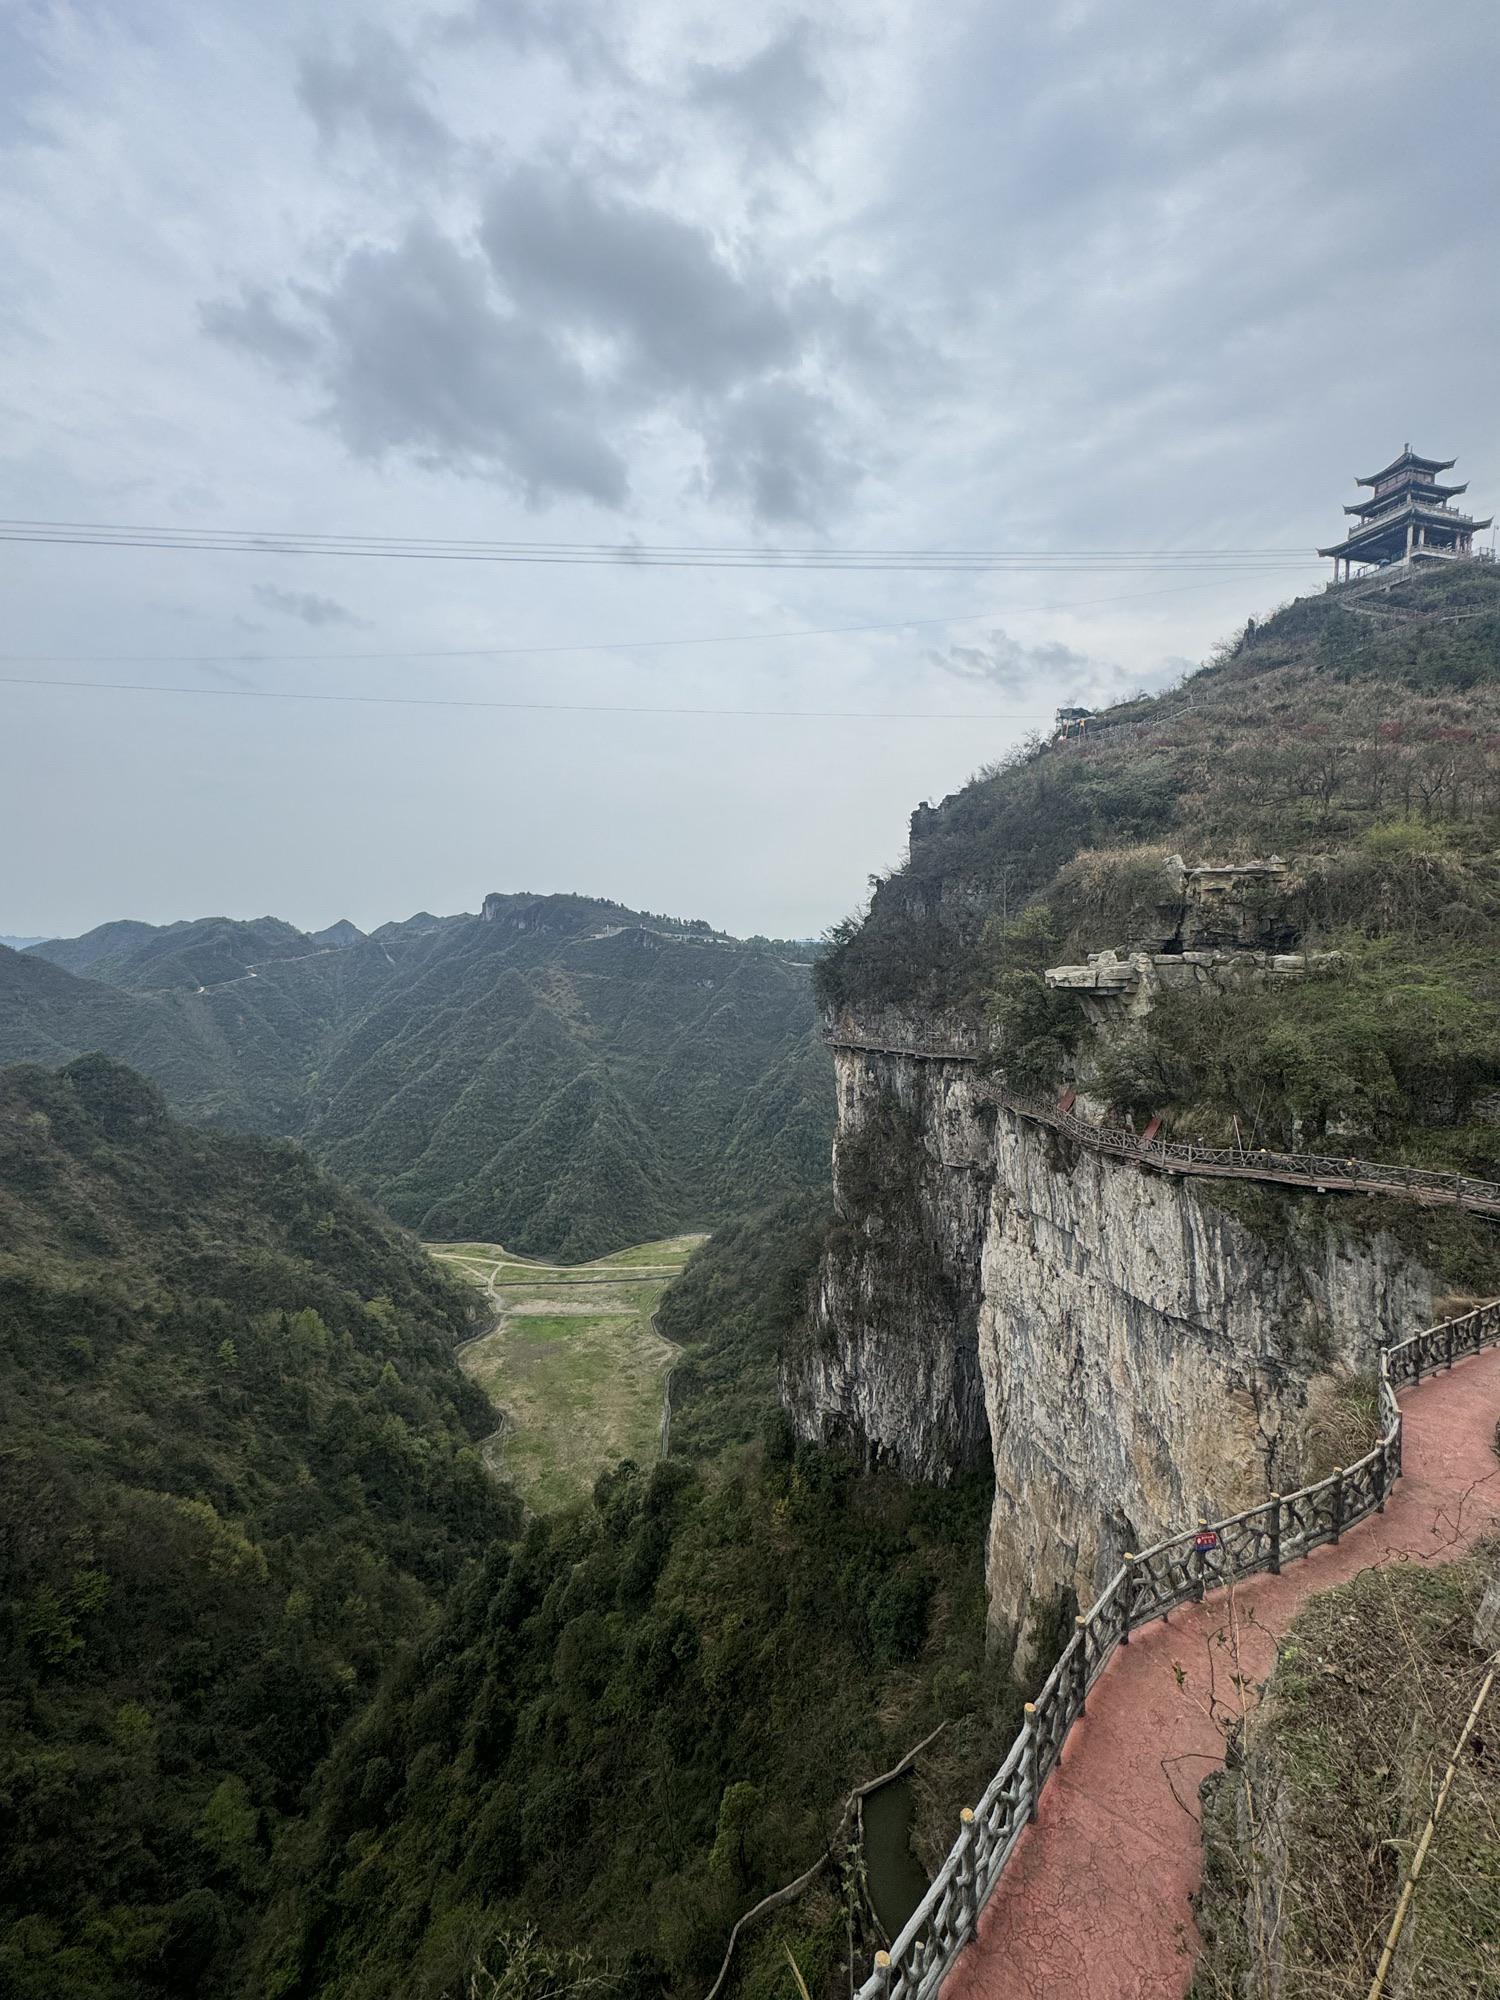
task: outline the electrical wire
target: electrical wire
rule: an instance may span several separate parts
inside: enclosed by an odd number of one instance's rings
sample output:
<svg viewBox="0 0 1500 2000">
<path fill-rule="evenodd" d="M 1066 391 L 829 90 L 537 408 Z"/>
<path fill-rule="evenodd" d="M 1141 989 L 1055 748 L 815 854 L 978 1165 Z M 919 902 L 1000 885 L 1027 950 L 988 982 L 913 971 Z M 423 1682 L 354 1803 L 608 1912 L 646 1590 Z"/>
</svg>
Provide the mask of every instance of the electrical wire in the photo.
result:
<svg viewBox="0 0 1500 2000">
<path fill-rule="evenodd" d="M 142 653 L 91 653 L 61 654 L 22 652 L 0 654 L 0 664 L 67 664 L 140 663 L 258 665 L 435 659 L 494 659 L 643 651 L 759 643 L 970 625 L 995 619 L 1058 611 L 1070 611 L 1213 588 L 1213 582 L 1196 583 L 1031 605 L 995 607 L 970 614 L 762 632 L 507 647 L 419 648 L 330 652 Z"/>
<path fill-rule="evenodd" d="M 548 702 L 475 698 L 336 693 L 311 690 L 271 690 L 13 676 L 0 676 L 0 685 L 113 692 L 172 694 L 269 700 L 561 713 L 690 717 L 787 718 L 852 721 L 953 722 L 967 723 L 1036 720 L 1050 717 L 1051 710 L 974 713 L 863 711 Z"/>
<path fill-rule="evenodd" d="M 894 550 L 497 541 L 342 533 L 151 526 L 16 518 L 0 521 L 0 542 L 30 546 L 85 546 L 167 550 L 197 553 L 242 553 L 585 567 L 750 569 L 896 573 L 929 572 L 1125 571 L 1194 568 L 1245 570 L 1280 568 L 1303 551 L 1276 547 L 1223 549 Z"/>
<path fill-rule="evenodd" d="M 268 690 L 232 687 L 196 687 L 178 684 L 93 681 L 36 676 L 3 675 L 0 685 L 84 691 L 160 694 L 344 704 L 583 714 L 870 721 L 989 723 L 1044 720 L 1051 711 L 1000 711 L 970 712 L 834 710 L 703 706 L 540 702 L 469 697 L 444 697 L 335 693 L 312 690 Z M 1438 615 L 1425 623 L 1440 625 L 1493 616 L 1487 609 Z M 1376 634 L 1339 657 L 1346 658 L 1382 643 L 1389 634 Z M 1114 726 L 1101 719 L 1095 731 Z"/>
</svg>

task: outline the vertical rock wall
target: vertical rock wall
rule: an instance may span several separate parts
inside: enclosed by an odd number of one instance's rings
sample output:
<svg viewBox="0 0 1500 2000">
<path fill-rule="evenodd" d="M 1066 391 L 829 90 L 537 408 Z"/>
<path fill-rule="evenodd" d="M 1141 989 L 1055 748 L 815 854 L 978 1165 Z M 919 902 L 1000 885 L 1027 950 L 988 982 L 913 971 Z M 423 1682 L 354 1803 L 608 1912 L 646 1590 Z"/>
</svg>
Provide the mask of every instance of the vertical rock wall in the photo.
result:
<svg viewBox="0 0 1500 2000">
<path fill-rule="evenodd" d="M 834 1154 L 835 1224 L 821 1266 L 809 1338 L 784 1364 L 781 1394 L 801 1434 L 825 1443 L 845 1443 L 911 1479 L 943 1481 L 989 1460 L 990 1443 L 978 1343 L 981 1259 L 990 1210 L 995 1109 L 975 1089 L 975 1072 L 962 1065 L 837 1050 L 838 1128 Z"/>
<path fill-rule="evenodd" d="M 1254 1233 L 1214 1200 L 1208 1185 L 1112 1161 L 1003 1111 L 996 1121 L 994 1190 L 981 1255 L 980 1360 L 992 1436 L 996 1485 L 987 1568 L 992 1619 L 1005 1626 L 1020 1620 L 1031 1594 L 1070 1584 L 1087 1603 L 1129 1547 L 1141 1548 L 1200 1517 L 1229 1514 L 1301 1479 L 1300 1422 L 1312 1383 L 1335 1369 L 1368 1369 L 1379 1344 L 1423 1323 L 1432 1312 L 1432 1279 L 1384 1235 L 1358 1242 L 1342 1238 L 1331 1215 L 1280 1233 Z"/>
<path fill-rule="evenodd" d="M 1369 1368 L 1378 1345 L 1432 1316 L 1432 1279 L 1387 1237 L 1347 1241 L 1337 1228 L 1337 1208 L 1285 1202 L 1286 1228 L 1253 1232 L 1199 1184 L 1107 1159 L 1001 1109 L 979 1066 L 900 1054 L 838 1050 L 839 1126 L 835 1152 L 836 1225 L 823 1259 L 812 1329 L 783 1367 L 783 1397 L 802 1435 L 852 1445 L 912 1478 L 942 1480 L 989 1457 L 996 1483 L 987 1559 L 991 1614 L 997 1630 L 1015 1630 L 1033 1597 L 1071 1586 L 1086 1603 L 1127 1546 L 1142 1547 L 1199 1516 L 1229 1513 L 1299 1479 L 1298 1428 L 1311 1385 L 1336 1368 Z"/>
</svg>

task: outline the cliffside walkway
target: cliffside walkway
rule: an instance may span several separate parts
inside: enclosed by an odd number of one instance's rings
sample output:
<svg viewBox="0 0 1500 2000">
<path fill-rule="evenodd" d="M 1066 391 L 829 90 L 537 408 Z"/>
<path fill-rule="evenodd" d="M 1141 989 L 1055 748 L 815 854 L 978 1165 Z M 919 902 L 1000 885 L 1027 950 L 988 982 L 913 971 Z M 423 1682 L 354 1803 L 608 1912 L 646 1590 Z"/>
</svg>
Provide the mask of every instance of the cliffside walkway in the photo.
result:
<svg viewBox="0 0 1500 2000">
<path fill-rule="evenodd" d="M 1275 1494 L 1234 1516 L 1188 1528 L 1125 1560 L 1084 1615 L 1027 1712 L 1020 1733 L 974 1809 L 963 1811 L 959 1835 L 939 1873 L 889 1952 L 879 1952 L 858 2000 L 1167 2000 L 1179 2000 L 1190 1980 L 1197 1945 L 1190 1900 L 1199 1869 L 1198 1782 L 1223 1758 L 1224 1734 L 1273 1662 L 1276 1642 L 1303 1598 L 1362 1569 L 1396 1561 L 1451 1559 L 1500 1518 L 1500 1460 L 1494 1448 L 1500 1399 L 1500 1299 L 1382 1348 L 1379 1361 L 1380 1436 L 1363 1458 L 1292 1494 Z M 1397 1391 L 1423 1383 L 1409 1427 Z"/>
<path fill-rule="evenodd" d="M 1500 1352 L 1491 1349 L 1422 1384 L 1404 1412 L 1404 1473 L 1383 1510 L 1279 1575 L 1264 1573 L 1186 1605 L 1134 1634 L 1130 1646 L 1116 1649 L 1068 1737 L 1066 1751 L 979 1922 L 976 1936 L 941 1985 L 944 2000 L 1180 2000 L 1190 1982 L 1199 1945 L 1191 1904 L 1202 1866 L 1197 1786 L 1224 1758 L 1223 1732 L 1239 1714 L 1234 1671 L 1261 1683 L 1274 1665 L 1277 1644 L 1307 1597 L 1382 1564 L 1450 1561 L 1500 1521 L 1500 1462 L 1493 1445 L 1500 1404 Z"/>
<path fill-rule="evenodd" d="M 1057 1107 L 1012 1093 L 999 1083 L 995 1093 L 1000 1106 L 1016 1115 L 1056 1130 L 1098 1152 L 1162 1172 L 1186 1176 L 1239 1179 L 1308 1187 L 1318 1190 L 1397 1196 L 1418 1203 L 1456 1206 L 1500 1217 L 1500 1184 L 1459 1174 L 1330 1155 L 1280 1153 L 1265 1149 L 1217 1148 L 1157 1139 L 1145 1140 L 1127 1128 L 1099 1127 Z M 830 1039 L 833 1048 L 925 1061 L 987 1065 L 993 1058 L 976 1050 L 894 1047 L 843 1038 Z"/>
</svg>

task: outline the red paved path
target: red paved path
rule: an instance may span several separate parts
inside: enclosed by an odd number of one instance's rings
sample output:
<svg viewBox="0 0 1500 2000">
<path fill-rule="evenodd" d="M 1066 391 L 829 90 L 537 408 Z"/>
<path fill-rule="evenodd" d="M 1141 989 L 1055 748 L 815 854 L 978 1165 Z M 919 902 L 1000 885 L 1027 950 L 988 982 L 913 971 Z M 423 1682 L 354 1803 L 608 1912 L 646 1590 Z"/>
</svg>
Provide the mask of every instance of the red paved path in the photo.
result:
<svg viewBox="0 0 1500 2000">
<path fill-rule="evenodd" d="M 1276 1577 L 1260 1576 L 1140 1630 L 1112 1656 L 1042 1796 L 1037 1822 L 1025 1832 L 969 1946 L 943 1987 L 943 2000 L 1180 2000 L 1189 1983 L 1199 1942 L 1189 1899 L 1198 1886 L 1201 1855 L 1197 1787 L 1222 1758 L 1222 1738 L 1204 1710 L 1215 1694 L 1234 1711 L 1229 1655 L 1214 1639 L 1235 1616 L 1243 1671 L 1261 1681 L 1273 1665 L 1274 1645 L 1304 1600 L 1371 1566 L 1403 1561 L 1450 1559 L 1500 1520 L 1500 1462 L 1493 1449 L 1500 1406 L 1500 1350 L 1489 1350 L 1408 1391 L 1404 1398 L 1403 1474 L 1385 1508 Z M 1174 1663 L 1187 1675 L 1179 1688 Z"/>
</svg>

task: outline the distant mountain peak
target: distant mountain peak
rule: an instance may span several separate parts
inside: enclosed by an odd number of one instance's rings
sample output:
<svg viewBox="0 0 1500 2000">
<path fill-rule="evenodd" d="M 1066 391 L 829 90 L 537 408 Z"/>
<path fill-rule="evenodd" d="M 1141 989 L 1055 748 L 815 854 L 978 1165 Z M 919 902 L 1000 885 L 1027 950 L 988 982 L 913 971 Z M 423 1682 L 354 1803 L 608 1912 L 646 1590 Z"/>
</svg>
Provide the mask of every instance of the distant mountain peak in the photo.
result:
<svg viewBox="0 0 1500 2000">
<path fill-rule="evenodd" d="M 0 1060 L 49 1061 L 99 1049 L 152 1075 L 174 1105 L 208 1124 L 290 1135 L 405 1224 L 431 1235 L 510 1243 L 528 1254 L 584 1257 L 715 1220 L 826 1178 L 830 1103 L 807 974 L 766 942 L 734 941 L 706 924 L 640 911 L 603 897 L 520 892 L 487 897 L 484 916 L 421 912 L 362 936 L 346 918 L 311 934 L 268 920 L 201 919 L 163 928 L 129 922 L 18 954 L 0 949 Z M 788 1050 L 812 1050 L 816 1066 L 785 1084 Z"/>
<path fill-rule="evenodd" d="M 366 935 L 348 919 L 339 919 L 326 927 L 309 934 L 314 942 L 327 948 L 343 949 L 363 941 Z"/>
</svg>

